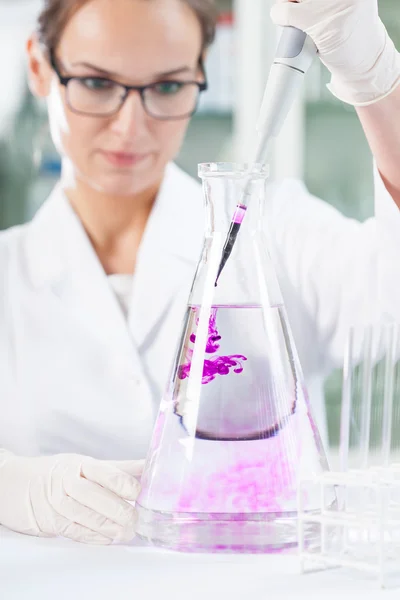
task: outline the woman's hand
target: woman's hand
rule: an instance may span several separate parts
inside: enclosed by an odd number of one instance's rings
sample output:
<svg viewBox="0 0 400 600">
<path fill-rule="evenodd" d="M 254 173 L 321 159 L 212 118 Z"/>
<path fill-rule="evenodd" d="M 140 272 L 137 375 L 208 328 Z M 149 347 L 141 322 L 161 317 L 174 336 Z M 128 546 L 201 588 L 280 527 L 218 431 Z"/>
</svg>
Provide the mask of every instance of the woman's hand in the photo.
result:
<svg viewBox="0 0 400 600">
<path fill-rule="evenodd" d="M 356 106 L 365 106 L 376 102 L 391 93 L 400 82 L 400 58 L 378 14 L 378 0 L 278 0 L 271 10 L 271 17 L 275 24 L 283 26 L 293 26 L 305 32 L 311 37 L 318 48 L 321 60 L 331 72 L 332 77 L 329 89 L 337 97 L 343 101 Z"/>
<path fill-rule="evenodd" d="M 84 456 L 68 454 L 34 458 L 22 458 L 0 450 L 0 524 L 20 533 L 38 536 L 63 536 L 80 542 L 96 544 L 110 544 L 114 541 L 123 542 L 129 541 L 135 536 L 136 514 L 135 510 L 128 501 L 135 501 L 140 491 L 140 484 L 135 477 L 141 474 L 143 461 L 127 461 L 114 463 L 92 459 Z"/>
</svg>

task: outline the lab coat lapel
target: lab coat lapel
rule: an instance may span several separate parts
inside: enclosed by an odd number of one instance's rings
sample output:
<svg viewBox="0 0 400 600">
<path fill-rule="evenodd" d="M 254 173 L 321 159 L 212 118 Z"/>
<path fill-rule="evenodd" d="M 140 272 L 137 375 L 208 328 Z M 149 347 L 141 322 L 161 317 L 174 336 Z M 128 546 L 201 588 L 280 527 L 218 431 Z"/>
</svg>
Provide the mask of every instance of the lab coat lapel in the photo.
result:
<svg viewBox="0 0 400 600">
<path fill-rule="evenodd" d="M 112 348 L 138 362 L 142 346 L 151 335 L 157 333 L 157 325 L 164 320 L 174 302 L 186 303 L 202 247 L 204 232 L 204 213 L 202 192 L 199 184 L 172 163 L 167 168 L 162 186 L 146 227 L 137 258 L 128 327 L 115 295 L 109 285 L 107 277 L 79 220 L 59 185 L 32 222 L 27 240 L 27 256 L 33 283 L 38 286 L 50 284 L 54 295 L 69 308 L 82 328 L 87 329 Z"/>
<path fill-rule="evenodd" d="M 27 240 L 27 256 L 33 283 L 40 287 L 50 285 L 54 297 L 65 306 L 83 331 L 88 330 L 102 342 L 106 342 L 110 348 L 131 356 L 135 355 L 136 351 L 123 315 L 116 298 L 108 283 L 107 277 L 80 221 L 64 194 L 60 186 L 57 186 L 49 199 L 32 222 Z"/>
<path fill-rule="evenodd" d="M 175 165 L 171 164 L 167 169 L 163 184 L 144 233 L 137 261 L 129 320 L 131 333 L 139 349 L 156 334 L 157 328 L 166 317 L 174 303 L 180 302 L 183 308 L 187 301 L 203 242 L 204 220 L 203 198 L 200 185 Z"/>
</svg>

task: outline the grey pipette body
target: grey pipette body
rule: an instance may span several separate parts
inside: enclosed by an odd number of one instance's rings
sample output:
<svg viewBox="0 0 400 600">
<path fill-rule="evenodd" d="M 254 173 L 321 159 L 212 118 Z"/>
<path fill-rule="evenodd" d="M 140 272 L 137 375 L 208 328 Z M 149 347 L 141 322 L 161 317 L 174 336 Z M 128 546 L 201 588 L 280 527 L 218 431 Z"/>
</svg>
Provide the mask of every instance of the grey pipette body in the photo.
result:
<svg viewBox="0 0 400 600">
<path fill-rule="evenodd" d="M 317 53 L 315 45 L 311 39 L 304 32 L 292 27 L 284 27 L 268 79 L 257 125 L 258 139 L 254 150 L 254 154 L 249 162 L 250 168 L 252 164 L 264 164 L 267 158 L 271 142 L 279 133 L 284 123 L 302 84 L 305 76 Z M 215 285 L 232 251 L 238 233 L 240 229 L 242 218 L 247 206 L 250 180 L 245 186 L 242 199 L 233 217 L 224 247 Z"/>
</svg>

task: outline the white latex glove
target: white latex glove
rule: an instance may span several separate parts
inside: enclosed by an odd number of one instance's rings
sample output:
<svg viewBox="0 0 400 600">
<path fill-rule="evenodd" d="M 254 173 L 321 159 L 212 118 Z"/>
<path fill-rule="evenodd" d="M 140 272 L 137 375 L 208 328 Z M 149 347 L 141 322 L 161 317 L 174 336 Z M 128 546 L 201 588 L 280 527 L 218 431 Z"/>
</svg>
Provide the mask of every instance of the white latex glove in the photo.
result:
<svg viewBox="0 0 400 600">
<path fill-rule="evenodd" d="M 18 457 L 0 449 L 0 524 L 19 533 L 42 537 L 63 536 L 80 542 L 98 544 L 109 544 L 113 541 L 129 541 L 135 536 L 136 510 L 125 500 L 134 501 L 137 497 L 141 486 L 134 475 L 140 475 L 143 467 L 143 461 L 108 462 L 72 454 L 62 454 L 48 457 L 28 458 Z"/>
<path fill-rule="evenodd" d="M 364 106 L 378 101 L 391 93 L 400 82 L 400 58 L 378 14 L 378 0 L 299 0 L 295 2 L 284 0 L 279 0 L 272 8 L 271 17 L 274 23 L 281 26 L 293 26 L 305 32 L 312 38 L 318 49 L 322 61 L 330 71 L 332 75 L 331 83 L 328 87 L 333 94 L 343 101 L 356 106 Z"/>
</svg>

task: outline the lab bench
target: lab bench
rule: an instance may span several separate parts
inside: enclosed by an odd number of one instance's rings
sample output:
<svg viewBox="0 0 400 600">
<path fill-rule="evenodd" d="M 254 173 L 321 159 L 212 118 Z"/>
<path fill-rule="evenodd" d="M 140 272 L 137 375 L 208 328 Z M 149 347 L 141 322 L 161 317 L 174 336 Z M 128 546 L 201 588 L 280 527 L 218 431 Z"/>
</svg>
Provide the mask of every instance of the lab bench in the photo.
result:
<svg viewBox="0 0 400 600">
<path fill-rule="evenodd" d="M 323 572 L 301 575 L 297 555 L 231 555 L 183 554 L 141 546 L 139 541 L 127 546 L 86 546 L 62 538 L 44 539 L 20 535 L 0 528 L 0 600 L 71 600 L 121 600 L 125 598 L 176 600 L 283 600 L 309 600 L 313 599 L 336 600 L 371 600 L 399 598 L 399 589 L 381 591 L 373 579 L 353 571 L 331 569 Z"/>
</svg>

